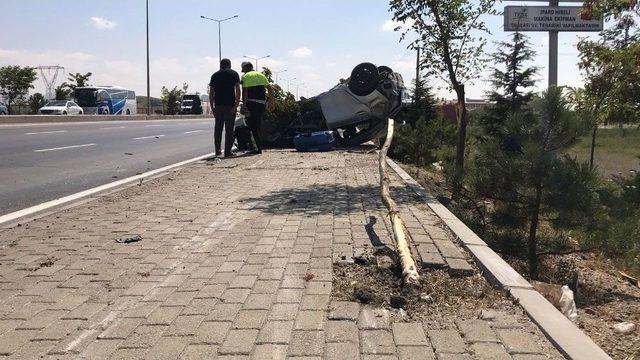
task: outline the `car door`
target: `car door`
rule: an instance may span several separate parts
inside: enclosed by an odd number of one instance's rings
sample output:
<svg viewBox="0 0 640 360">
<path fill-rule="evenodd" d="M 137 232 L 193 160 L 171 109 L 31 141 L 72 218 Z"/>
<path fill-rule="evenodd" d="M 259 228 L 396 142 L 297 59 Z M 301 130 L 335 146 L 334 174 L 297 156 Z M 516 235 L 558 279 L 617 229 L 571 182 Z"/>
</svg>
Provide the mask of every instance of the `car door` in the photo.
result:
<svg viewBox="0 0 640 360">
<path fill-rule="evenodd" d="M 70 113 L 72 113 L 79 116 L 81 108 L 75 103 L 74 102 L 70 102 L 71 106 Z"/>
</svg>

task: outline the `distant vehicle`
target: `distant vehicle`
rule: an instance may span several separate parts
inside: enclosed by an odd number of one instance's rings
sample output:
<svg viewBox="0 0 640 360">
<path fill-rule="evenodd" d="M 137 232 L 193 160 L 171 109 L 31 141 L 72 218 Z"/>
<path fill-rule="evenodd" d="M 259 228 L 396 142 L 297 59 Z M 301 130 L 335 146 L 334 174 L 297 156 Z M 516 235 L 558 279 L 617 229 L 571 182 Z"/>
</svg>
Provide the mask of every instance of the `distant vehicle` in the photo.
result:
<svg viewBox="0 0 640 360">
<path fill-rule="evenodd" d="M 198 115 L 203 114 L 202 102 L 199 94 L 185 94 L 182 98 L 180 109 L 180 114 L 194 114 Z"/>
<path fill-rule="evenodd" d="M 84 113 L 83 109 L 74 102 L 69 100 L 51 100 L 45 104 L 45 106 L 39 109 L 39 114 L 46 115 L 81 115 Z"/>
<path fill-rule="evenodd" d="M 293 121 L 285 127 L 278 130 L 267 139 L 277 145 L 291 145 L 293 139 L 296 134 L 330 130 L 334 131 L 341 145 L 358 145 L 383 135 L 386 130 L 386 121 L 397 114 L 407 102 L 408 98 L 402 76 L 387 66 L 377 66 L 371 63 L 361 63 L 353 69 L 350 78 L 344 81 L 327 91 L 302 102 L 300 115 Z"/>
<path fill-rule="evenodd" d="M 4 103 L 0 102 L 0 115 L 8 115 L 8 109 L 7 107 Z"/>
<path fill-rule="evenodd" d="M 79 87 L 74 90 L 74 99 L 82 108 L 85 114 L 116 115 L 132 115 L 137 113 L 137 108 L 136 95 L 134 91 L 114 86 L 89 86 L 85 87 Z"/>
</svg>

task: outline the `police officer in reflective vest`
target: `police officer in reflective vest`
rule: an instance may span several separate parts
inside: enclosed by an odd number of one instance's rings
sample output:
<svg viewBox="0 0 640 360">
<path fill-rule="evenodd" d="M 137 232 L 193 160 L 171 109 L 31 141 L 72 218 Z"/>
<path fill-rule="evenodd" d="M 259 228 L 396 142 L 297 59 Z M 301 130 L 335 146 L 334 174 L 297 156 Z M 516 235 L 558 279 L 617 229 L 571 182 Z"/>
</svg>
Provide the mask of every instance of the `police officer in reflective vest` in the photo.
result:
<svg viewBox="0 0 640 360">
<path fill-rule="evenodd" d="M 252 133 L 252 152 L 258 154 L 262 153 L 260 139 L 260 130 L 262 118 L 266 109 L 270 105 L 269 101 L 271 96 L 269 82 L 266 76 L 260 72 L 254 70 L 252 62 L 242 62 L 242 71 L 244 74 L 241 79 L 243 104 L 248 112 L 248 116 L 246 118 L 246 122 Z"/>
</svg>

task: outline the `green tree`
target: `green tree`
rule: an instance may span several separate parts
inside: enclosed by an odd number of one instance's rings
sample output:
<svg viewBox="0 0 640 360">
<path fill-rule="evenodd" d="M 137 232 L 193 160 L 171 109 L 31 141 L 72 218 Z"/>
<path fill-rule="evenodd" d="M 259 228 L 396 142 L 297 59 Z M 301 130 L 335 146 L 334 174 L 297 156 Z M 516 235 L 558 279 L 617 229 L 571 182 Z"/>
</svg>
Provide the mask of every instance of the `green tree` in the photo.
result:
<svg viewBox="0 0 640 360">
<path fill-rule="evenodd" d="M 598 184 L 597 178 L 588 167 L 563 154 L 577 139 L 578 122 L 560 88 L 551 87 L 538 98 L 531 101 L 528 111 L 508 113 L 504 126 L 504 134 L 513 140 L 513 147 L 503 147 L 503 137 L 490 136 L 479 144 L 475 152 L 469 179 L 470 188 L 477 198 L 490 199 L 492 203 L 486 223 L 490 224 L 489 238 L 507 251 L 518 254 L 520 249 L 526 249 L 529 266 L 529 274 L 532 279 L 538 279 L 538 258 L 541 239 L 547 238 L 540 227 L 541 223 L 552 229 L 578 228 L 595 208 L 593 195 Z"/>
<path fill-rule="evenodd" d="M 188 84 L 184 83 L 180 89 L 176 86 L 172 89 L 168 89 L 167 87 L 163 86 L 161 90 L 161 99 L 163 103 L 165 110 L 165 115 L 175 115 L 179 113 L 180 109 L 180 101 L 183 95 L 187 93 L 188 88 Z"/>
<path fill-rule="evenodd" d="M 455 163 L 454 196 L 458 194 L 464 170 L 466 132 L 468 121 L 468 112 L 466 106 L 465 84 L 476 77 L 482 70 L 485 64 L 483 55 L 486 42 L 485 34 L 489 32 L 482 15 L 497 14 L 493 8 L 495 0 L 456 0 L 452 1 L 430 0 L 390 0 L 390 7 L 395 21 L 411 25 L 409 29 L 403 31 L 402 40 L 410 32 L 418 33 L 417 39 L 411 43 L 409 47 L 421 49 L 420 67 L 426 71 L 426 75 L 433 75 L 442 78 L 457 95 L 457 118 L 458 128 Z"/>
<path fill-rule="evenodd" d="M 62 84 L 55 88 L 55 99 L 58 100 L 68 100 L 71 98 L 71 94 L 72 92 L 66 85 Z"/>
<path fill-rule="evenodd" d="M 271 109 L 266 111 L 261 127 L 261 139 L 268 145 L 273 144 L 283 130 L 297 117 L 300 107 L 291 93 L 283 91 L 282 87 L 274 83 L 272 79 L 272 71 L 268 68 L 263 66 L 263 72 L 271 84 L 270 89 L 272 105 Z"/>
<path fill-rule="evenodd" d="M 605 123 L 616 123 L 621 124 L 638 122 L 640 111 L 640 69 L 638 65 L 640 57 L 640 33 L 632 16 L 627 14 L 619 17 L 615 25 L 601 33 L 601 38 L 596 41 L 585 39 L 579 42 L 580 59 L 579 66 L 582 71 L 585 85 L 583 90 L 579 92 L 574 92 L 574 100 L 577 110 L 582 113 L 592 127 L 591 144 L 590 166 L 593 167 L 598 127 Z"/>
<path fill-rule="evenodd" d="M 5 99 L 9 114 L 11 111 L 11 105 L 17 102 L 23 102 L 30 89 L 34 88 L 33 83 L 37 78 L 35 69 L 30 67 L 10 66 L 5 66 L 0 68 L 0 93 Z"/>
<path fill-rule="evenodd" d="M 37 114 L 39 109 L 44 106 L 45 106 L 46 102 L 46 100 L 44 96 L 40 93 L 34 93 L 29 97 L 28 102 L 29 108 L 31 109 L 32 113 Z"/>
<path fill-rule="evenodd" d="M 481 140 L 486 136 L 491 136 L 502 139 L 502 147 L 508 147 L 513 145 L 509 134 L 505 132 L 504 124 L 509 114 L 523 111 L 524 105 L 531 101 L 533 94 L 531 88 L 535 85 L 538 68 L 529 66 L 526 63 L 532 60 L 535 56 L 526 36 L 516 31 L 512 36 L 511 41 L 498 43 L 497 51 L 491 55 L 496 65 L 492 69 L 489 81 L 492 85 L 492 89 L 488 92 L 488 98 L 494 105 L 479 111 L 483 113 L 475 119 L 477 125 L 474 130 L 476 137 Z"/>
<path fill-rule="evenodd" d="M 83 87 L 88 86 L 88 79 L 92 76 L 92 72 L 88 72 L 84 74 L 78 73 L 74 73 L 76 74 L 71 73 L 67 74 L 69 75 L 68 79 L 69 83 L 65 82 L 61 86 L 66 87 L 72 92 L 74 91 L 76 87 Z"/>
</svg>

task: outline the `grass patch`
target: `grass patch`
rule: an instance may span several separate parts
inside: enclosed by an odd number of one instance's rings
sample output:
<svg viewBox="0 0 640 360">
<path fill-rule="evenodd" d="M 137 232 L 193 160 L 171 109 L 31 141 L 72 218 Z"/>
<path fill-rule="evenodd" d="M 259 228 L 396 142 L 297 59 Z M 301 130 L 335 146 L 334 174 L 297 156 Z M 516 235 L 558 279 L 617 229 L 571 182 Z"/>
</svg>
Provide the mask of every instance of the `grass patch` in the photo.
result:
<svg viewBox="0 0 640 360">
<path fill-rule="evenodd" d="M 607 177 L 617 175 L 628 176 L 630 170 L 640 171 L 640 128 L 635 126 L 624 128 L 609 128 L 599 129 L 597 135 L 595 153 L 595 165 L 602 174 Z M 589 161 L 590 153 L 591 136 L 587 135 L 580 138 L 577 144 L 569 150 L 569 154 L 575 156 L 578 160 Z"/>
</svg>

